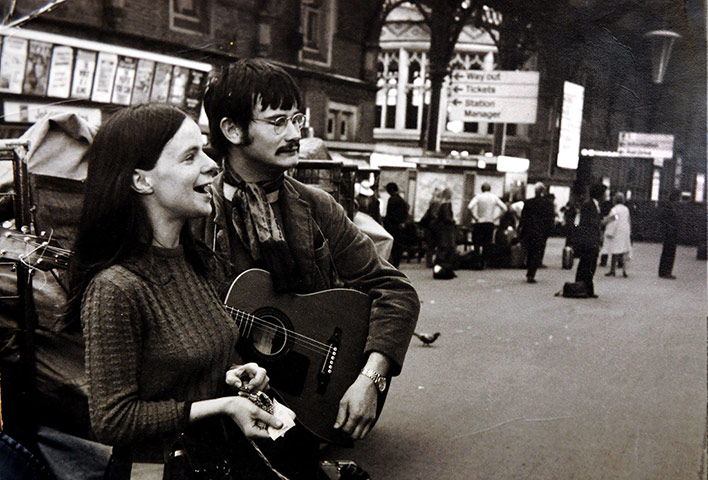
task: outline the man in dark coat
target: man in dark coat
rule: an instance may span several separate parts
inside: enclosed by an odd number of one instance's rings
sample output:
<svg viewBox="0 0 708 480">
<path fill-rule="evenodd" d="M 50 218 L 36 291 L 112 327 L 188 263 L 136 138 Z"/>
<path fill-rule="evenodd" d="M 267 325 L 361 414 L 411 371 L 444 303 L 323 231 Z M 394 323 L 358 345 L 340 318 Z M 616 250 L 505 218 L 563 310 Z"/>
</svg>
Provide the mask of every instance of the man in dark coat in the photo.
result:
<svg viewBox="0 0 708 480">
<path fill-rule="evenodd" d="M 552 231 L 554 224 L 554 210 L 553 205 L 545 196 L 546 191 L 545 184 L 538 182 L 535 187 L 535 197 L 525 201 L 520 220 L 519 227 L 519 236 L 521 240 L 525 244 L 527 251 L 527 273 L 526 275 L 528 283 L 536 283 L 535 276 L 537 269 L 541 266 L 548 236 Z"/>
<path fill-rule="evenodd" d="M 670 195 L 669 202 L 659 203 L 659 216 L 661 233 L 663 238 L 663 242 L 658 274 L 660 278 L 671 279 L 677 278 L 672 273 L 676 252 L 678 229 L 676 210 L 676 203 L 679 198 L 680 192 L 677 190 L 673 190 Z"/>
<path fill-rule="evenodd" d="M 595 298 L 593 277 L 597 266 L 597 262 L 599 251 L 601 244 L 601 219 L 599 203 L 603 196 L 606 186 L 599 184 L 591 185 L 589 193 L 590 198 L 582 204 L 580 211 L 580 216 L 579 223 L 576 229 L 575 237 L 576 239 L 575 244 L 579 259 L 575 281 L 584 283 L 589 297 Z"/>
<path fill-rule="evenodd" d="M 409 207 L 407 203 L 399 194 L 399 189 L 396 183 L 391 182 L 386 185 L 386 190 L 390 196 L 387 204 L 386 213 L 384 220 L 384 227 L 393 237 L 394 241 L 391 253 L 391 264 L 398 269 L 402 255 L 404 240 L 404 225 L 408 218 L 408 213 Z"/>
</svg>

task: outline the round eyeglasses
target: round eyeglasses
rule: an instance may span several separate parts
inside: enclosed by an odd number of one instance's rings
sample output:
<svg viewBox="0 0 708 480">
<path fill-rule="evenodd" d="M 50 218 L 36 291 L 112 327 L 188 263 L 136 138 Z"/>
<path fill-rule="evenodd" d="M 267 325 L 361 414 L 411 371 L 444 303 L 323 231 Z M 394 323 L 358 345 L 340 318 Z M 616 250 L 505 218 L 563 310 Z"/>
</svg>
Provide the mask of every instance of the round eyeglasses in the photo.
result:
<svg viewBox="0 0 708 480">
<path fill-rule="evenodd" d="M 274 128 L 275 135 L 282 133 L 287 126 L 289 120 L 295 127 L 299 129 L 303 128 L 306 122 L 306 115 L 301 113 L 296 113 L 289 117 L 285 116 L 281 116 L 274 119 L 262 119 L 256 118 L 252 121 L 258 121 L 271 124 Z"/>
</svg>

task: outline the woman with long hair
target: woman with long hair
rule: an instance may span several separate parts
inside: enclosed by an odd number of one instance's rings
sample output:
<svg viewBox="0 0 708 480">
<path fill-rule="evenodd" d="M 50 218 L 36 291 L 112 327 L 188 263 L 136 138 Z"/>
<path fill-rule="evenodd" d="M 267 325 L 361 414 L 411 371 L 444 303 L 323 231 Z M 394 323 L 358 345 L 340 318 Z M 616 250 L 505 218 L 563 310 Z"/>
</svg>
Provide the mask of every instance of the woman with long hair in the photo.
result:
<svg viewBox="0 0 708 480">
<path fill-rule="evenodd" d="M 202 150 L 203 141 L 199 126 L 180 109 L 166 105 L 141 105 L 118 111 L 99 131 L 85 155 L 88 167 L 83 207 L 70 273 L 71 296 L 67 313 L 81 319 L 86 345 L 86 369 L 89 388 L 89 408 L 92 427 L 98 439 L 114 447 L 113 465 L 129 466 L 121 478 L 162 479 L 163 465 L 179 433 L 206 431 L 216 423 L 237 425 L 246 438 L 268 438 L 267 425 L 278 429 L 283 423 L 229 386 L 254 391 L 263 390 L 269 385 L 265 370 L 252 363 L 233 367 L 241 362 L 234 347 L 240 335 L 236 323 L 227 313 L 219 297 L 219 263 L 211 252 L 192 238 L 187 221 L 211 213 L 210 184 L 217 166 Z"/>
</svg>

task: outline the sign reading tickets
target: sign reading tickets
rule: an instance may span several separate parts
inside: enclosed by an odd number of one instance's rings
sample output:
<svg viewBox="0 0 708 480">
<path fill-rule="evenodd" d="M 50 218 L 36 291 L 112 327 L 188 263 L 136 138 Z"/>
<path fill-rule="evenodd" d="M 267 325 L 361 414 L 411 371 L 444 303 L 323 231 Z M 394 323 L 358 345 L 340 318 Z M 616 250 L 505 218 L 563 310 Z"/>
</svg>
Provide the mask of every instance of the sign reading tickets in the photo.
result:
<svg viewBox="0 0 708 480">
<path fill-rule="evenodd" d="M 673 152 L 674 136 L 669 134 L 653 134 L 629 132 L 619 132 L 618 151 L 623 156 L 642 158 L 673 158 Z"/>
<path fill-rule="evenodd" d="M 511 123 L 527 124 L 536 122 L 539 79 L 539 73 L 527 71 L 492 71 L 470 70 L 455 70 L 451 75 L 448 100 L 448 120 L 453 121 L 476 122 Z"/>
</svg>

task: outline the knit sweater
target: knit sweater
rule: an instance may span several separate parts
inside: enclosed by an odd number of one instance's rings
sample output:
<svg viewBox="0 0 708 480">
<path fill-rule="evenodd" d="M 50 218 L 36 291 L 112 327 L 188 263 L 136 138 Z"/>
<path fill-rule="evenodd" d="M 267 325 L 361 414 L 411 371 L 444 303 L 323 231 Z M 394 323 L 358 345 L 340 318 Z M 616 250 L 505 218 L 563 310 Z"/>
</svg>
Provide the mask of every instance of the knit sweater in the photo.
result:
<svg viewBox="0 0 708 480">
<path fill-rule="evenodd" d="M 92 279 L 83 297 L 81 316 L 86 342 L 86 368 L 89 385 L 89 407 L 92 426 L 98 438 L 107 444 L 129 446 L 133 453 L 133 461 L 163 462 L 165 451 L 188 422 L 189 402 L 217 397 L 225 393 L 225 372 L 229 366 L 240 361 L 234 347 L 239 337 L 237 325 L 226 312 L 209 279 L 197 274 L 185 257 L 183 248 L 169 249 L 151 247 L 147 255 L 104 269 Z"/>
</svg>

